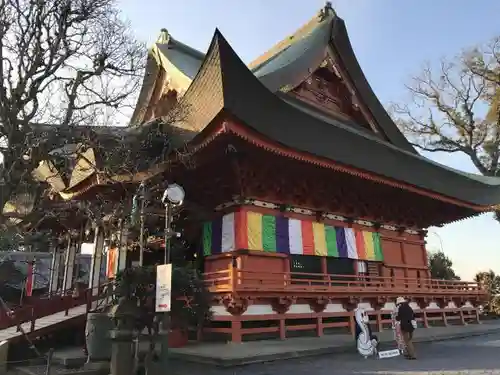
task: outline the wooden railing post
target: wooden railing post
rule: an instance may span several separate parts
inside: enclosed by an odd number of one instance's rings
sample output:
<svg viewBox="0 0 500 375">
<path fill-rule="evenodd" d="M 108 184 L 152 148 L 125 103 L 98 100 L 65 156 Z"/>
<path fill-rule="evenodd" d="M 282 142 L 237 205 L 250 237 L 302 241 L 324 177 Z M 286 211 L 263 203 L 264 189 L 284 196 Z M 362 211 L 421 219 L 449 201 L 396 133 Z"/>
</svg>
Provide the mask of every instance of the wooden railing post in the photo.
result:
<svg viewBox="0 0 500 375">
<path fill-rule="evenodd" d="M 428 317 L 427 318 L 427 313 L 425 309 L 426 308 L 422 309 L 422 316 L 424 328 L 429 328 Z"/>
<path fill-rule="evenodd" d="M 231 291 L 235 291 L 236 280 L 235 279 L 235 274 L 233 265 L 231 263 L 230 267 L 229 265 L 228 274 L 230 286 Z"/>
<path fill-rule="evenodd" d="M 444 309 L 442 312 L 442 316 L 443 322 L 445 326 L 448 326 L 447 313 L 448 312 Z"/>
<path fill-rule="evenodd" d="M 316 332 L 318 337 L 322 337 L 324 332 L 323 329 L 323 318 L 320 316 L 319 315 L 316 319 Z"/>
<path fill-rule="evenodd" d="M 355 322 L 354 313 L 352 312 L 350 312 L 349 317 L 349 329 L 352 336 L 354 337 L 355 335 L 356 330 L 355 329 Z"/>
<path fill-rule="evenodd" d="M 281 317 L 279 320 L 279 335 L 281 340 L 285 340 L 286 338 L 286 322 L 284 317 Z"/>
<path fill-rule="evenodd" d="M 377 311 L 376 317 L 376 321 L 377 327 L 378 332 L 381 332 L 383 330 L 382 317 L 382 311 Z"/>
<path fill-rule="evenodd" d="M 238 319 L 234 319 L 234 315 L 233 318 L 231 322 L 231 332 L 232 330 L 231 337 L 231 341 L 234 343 L 241 343 L 242 341 L 242 330 L 241 332 L 242 326 L 241 321 Z"/>
</svg>

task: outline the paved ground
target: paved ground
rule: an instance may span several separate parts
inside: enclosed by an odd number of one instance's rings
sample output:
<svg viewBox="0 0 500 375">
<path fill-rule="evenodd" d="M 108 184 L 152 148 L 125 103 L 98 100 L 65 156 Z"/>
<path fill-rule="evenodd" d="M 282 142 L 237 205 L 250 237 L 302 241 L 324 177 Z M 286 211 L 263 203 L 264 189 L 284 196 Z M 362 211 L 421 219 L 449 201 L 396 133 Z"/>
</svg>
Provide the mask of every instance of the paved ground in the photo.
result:
<svg viewBox="0 0 500 375">
<path fill-rule="evenodd" d="M 354 354 L 339 354 L 288 360 L 271 363 L 257 364 L 231 368 L 216 368 L 209 366 L 176 362 L 172 363 L 173 370 L 171 374 L 178 375 L 280 375 L 347 375 L 352 374 L 367 375 L 390 374 L 404 375 L 441 374 L 451 375 L 460 374 L 500 374 L 500 333 L 475 337 L 459 340 L 417 344 L 418 360 L 414 361 L 408 361 L 401 357 L 381 360 L 375 359 L 364 359 Z"/>
<path fill-rule="evenodd" d="M 278 360 L 293 359 L 316 355 L 336 355 L 352 351 L 355 344 L 353 338 L 350 334 L 336 334 L 319 337 L 305 337 L 291 338 L 284 340 L 269 340 L 246 342 L 239 344 L 211 343 L 194 343 L 183 348 L 170 349 L 173 357 L 187 361 L 215 364 L 225 367 L 237 365 L 265 362 L 272 360 Z M 482 324 L 457 325 L 445 327 L 435 327 L 424 329 L 416 329 L 414 342 L 430 342 L 469 337 L 491 333 L 500 333 L 500 321 L 489 321 Z M 377 333 L 383 350 L 394 348 L 394 338 L 392 330 L 387 330 Z"/>
</svg>

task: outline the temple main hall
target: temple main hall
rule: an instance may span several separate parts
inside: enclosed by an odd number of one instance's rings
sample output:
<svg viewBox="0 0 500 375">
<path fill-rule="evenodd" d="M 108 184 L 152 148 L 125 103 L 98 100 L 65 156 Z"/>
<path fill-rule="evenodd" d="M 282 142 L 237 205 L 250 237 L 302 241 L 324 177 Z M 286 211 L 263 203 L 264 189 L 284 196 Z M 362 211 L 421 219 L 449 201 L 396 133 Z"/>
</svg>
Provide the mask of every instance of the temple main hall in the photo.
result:
<svg viewBox="0 0 500 375">
<path fill-rule="evenodd" d="M 131 124 L 137 127 L 158 120 L 179 106 L 188 112 L 181 120 L 167 125 L 190 159 L 189 165 L 178 163 L 170 169 L 170 178 L 186 188 L 186 197 L 211 214 L 200 230 L 200 251 L 206 283 L 213 295 L 213 322 L 203 330 L 206 337 L 222 336 L 236 343 L 257 335 L 285 337 L 300 331 L 311 331 L 321 335 L 330 329 L 347 328 L 353 330 L 353 309 L 363 305 L 379 329 L 388 324 L 396 296 L 403 295 L 409 298 L 421 324 L 426 327 L 433 321 L 464 323 L 469 315 L 477 318 L 477 308 L 485 293 L 477 284 L 460 281 L 432 280 L 429 272 L 425 243 L 426 227 L 439 226 L 491 210 L 500 199 L 500 191 L 492 181 L 438 164 L 420 155 L 401 132 L 378 100 L 366 79 L 353 51 L 344 22 L 328 4 L 306 24 L 247 65 L 241 59 L 219 30 L 215 31 L 207 53 L 199 52 L 177 40 L 165 29 L 150 49 L 146 74 Z"/>
</svg>

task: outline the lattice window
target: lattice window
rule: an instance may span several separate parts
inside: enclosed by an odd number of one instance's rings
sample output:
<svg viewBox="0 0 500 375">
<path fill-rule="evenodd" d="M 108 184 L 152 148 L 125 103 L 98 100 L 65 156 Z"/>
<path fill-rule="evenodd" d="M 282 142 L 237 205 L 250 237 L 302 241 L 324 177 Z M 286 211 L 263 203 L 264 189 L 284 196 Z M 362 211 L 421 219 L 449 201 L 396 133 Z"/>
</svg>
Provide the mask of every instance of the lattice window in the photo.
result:
<svg viewBox="0 0 500 375">
<path fill-rule="evenodd" d="M 381 273 L 380 267 L 381 269 L 381 264 L 378 262 L 367 262 L 367 271 L 368 275 L 376 277 L 379 277 Z"/>
<path fill-rule="evenodd" d="M 330 285 L 345 285 L 346 282 L 355 279 L 355 264 L 353 259 L 345 258 L 326 258 L 327 266 L 327 272 L 330 276 L 330 279 L 334 281 Z"/>
<path fill-rule="evenodd" d="M 292 283 L 295 284 L 309 283 L 307 282 L 301 282 L 300 279 L 313 280 L 317 279 L 320 280 L 323 278 L 322 273 L 321 257 L 304 255 L 290 255 L 290 270 L 292 274 Z M 318 274 L 317 276 L 313 274 Z"/>
</svg>

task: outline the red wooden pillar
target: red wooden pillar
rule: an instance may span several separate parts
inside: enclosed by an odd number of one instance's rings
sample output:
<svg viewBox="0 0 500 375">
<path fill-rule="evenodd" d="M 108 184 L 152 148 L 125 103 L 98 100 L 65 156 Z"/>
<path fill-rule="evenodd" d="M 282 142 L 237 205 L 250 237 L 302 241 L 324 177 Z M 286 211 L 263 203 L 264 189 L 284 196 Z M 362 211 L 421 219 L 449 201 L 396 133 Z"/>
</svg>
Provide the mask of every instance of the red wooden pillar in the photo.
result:
<svg viewBox="0 0 500 375">
<path fill-rule="evenodd" d="M 286 339 L 286 327 L 284 314 L 283 314 L 279 321 L 279 333 L 281 341 Z"/>
<path fill-rule="evenodd" d="M 350 332 L 353 337 L 355 336 L 355 323 L 354 312 L 350 312 L 349 317 L 349 328 Z"/>
<path fill-rule="evenodd" d="M 35 259 L 28 261 L 28 265 L 27 274 L 25 287 L 26 291 L 26 296 L 31 298 L 32 294 L 34 285 L 35 271 Z"/>
<path fill-rule="evenodd" d="M 323 331 L 323 323 L 321 315 L 316 318 L 316 332 L 318 337 L 322 337 L 324 332 Z"/>
<path fill-rule="evenodd" d="M 422 316 L 424 327 L 425 328 L 429 328 L 428 317 L 427 318 L 427 313 L 425 309 L 426 308 L 422 309 Z"/>
<path fill-rule="evenodd" d="M 465 325 L 465 319 L 463 309 L 459 308 L 459 312 L 461 324 L 464 325 Z"/>
<path fill-rule="evenodd" d="M 242 341 L 242 333 L 241 329 L 242 329 L 241 321 L 238 319 L 234 319 L 234 316 L 231 322 L 231 341 L 234 343 L 241 343 Z"/>
<path fill-rule="evenodd" d="M 443 322 L 445 326 L 448 326 L 447 313 L 445 309 L 442 312 L 442 316 Z"/>
</svg>

